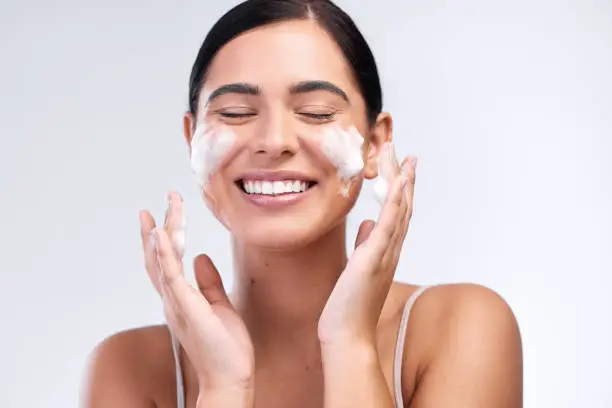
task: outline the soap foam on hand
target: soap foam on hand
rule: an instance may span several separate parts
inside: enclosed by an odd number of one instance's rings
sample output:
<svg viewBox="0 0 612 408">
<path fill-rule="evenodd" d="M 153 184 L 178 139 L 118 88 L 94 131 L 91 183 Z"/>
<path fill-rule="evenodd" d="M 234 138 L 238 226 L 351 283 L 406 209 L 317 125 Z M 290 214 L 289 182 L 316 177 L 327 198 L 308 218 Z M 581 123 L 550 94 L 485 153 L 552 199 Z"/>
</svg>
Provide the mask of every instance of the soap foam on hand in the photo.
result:
<svg viewBox="0 0 612 408">
<path fill-rule="evenodd" d="M 395 156 L 394 151 L 394 146 L 390 143 L 386 143 L 382 150 L 377 157 L 378 165 L 378 176 L 373 188 L 373 193 L 376 200 L 382 205 L 385 201 L 388 193 L 393 172 L 393 161 Z"/>
<path fill-rule="evenodd" d="M 182 198 L 173 192 L 167 197 L 166 206 L 167 206 L 165 223 L 167 227 L 170 219 L 171 221 L 171 230 L 169 231 L 169 235 L 176 254 L 179 258 L 183 257 L 185 251 L 186 237 L 186 214 Z M 178 223 L 175 221 L 178 217 Z"/>
<path fill-rule="evenodd" d="M 186 241 L 186 217 L 183 204 L 181 206 L 181 224 L 175 228 L 172 232 L 173 242 L 175 249 L 179 258 L 183 257 L 185 251 Z"/>
<path fill-rule="evenodd" d="M 373 187 L 373 193 L 375 198 L 381 205 L 385 202 L 389 188 L 389 185 L 387 181 L 383 178 L 382 177 L 378 177 Z"/>
</svg>

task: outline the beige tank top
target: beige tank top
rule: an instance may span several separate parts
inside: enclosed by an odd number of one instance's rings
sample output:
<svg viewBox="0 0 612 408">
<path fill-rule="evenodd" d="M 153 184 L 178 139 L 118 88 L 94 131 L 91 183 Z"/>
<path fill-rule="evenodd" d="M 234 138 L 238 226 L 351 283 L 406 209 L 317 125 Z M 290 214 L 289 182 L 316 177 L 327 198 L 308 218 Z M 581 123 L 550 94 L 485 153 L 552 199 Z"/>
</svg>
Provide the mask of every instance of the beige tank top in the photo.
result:
<svg viewBox="0 0 612 408">
<path fill-rule="evenodd" d="M 396 408 L 404 408 L 402 389 L 402 369 L 403 353 L 408 323 L 411 310 L 416 301 L 419 297 L 429 286 L 423 286 L 415 290 L 406 303 L 403 310 L 399 328 L 394 356 L 393 375 L 395 402 Z M 177 398 L 177 408 L 185 408 L 185 395 L 182 371 L 179 355 L 179 350 L 180 346 L 178 341 L 171 331 L 172 341 L 172 345 L 176 370 Z"/>
</svg>

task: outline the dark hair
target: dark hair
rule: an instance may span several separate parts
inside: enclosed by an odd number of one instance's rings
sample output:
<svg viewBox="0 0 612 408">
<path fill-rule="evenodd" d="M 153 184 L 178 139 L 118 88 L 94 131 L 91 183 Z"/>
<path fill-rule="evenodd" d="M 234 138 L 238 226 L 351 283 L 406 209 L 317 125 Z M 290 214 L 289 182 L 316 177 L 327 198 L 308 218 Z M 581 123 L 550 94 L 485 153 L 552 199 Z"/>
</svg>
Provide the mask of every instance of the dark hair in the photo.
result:
<svg viewBox="0 0 612 408">
<path fill-rule="evenodd" d="M 192 69 L 189 84 L 189 111 L 195 115 L 198 108 L 198 100 L 210 64 L 215 55 L 225 44 L 246 31 L 273 23 L 297 19 L 312 19 L 318 22 L 331 36 L 339 46 L 352 69 L 366 105 L 368 121 L 372 125 L 382 110 L 382 92 L 377 68 L 374 57 L 365 39 L 351 18 L 330 0 L 247 0 L 234 7 L 219 19 L 209 32 L 200 48 Z"/>
</svg>

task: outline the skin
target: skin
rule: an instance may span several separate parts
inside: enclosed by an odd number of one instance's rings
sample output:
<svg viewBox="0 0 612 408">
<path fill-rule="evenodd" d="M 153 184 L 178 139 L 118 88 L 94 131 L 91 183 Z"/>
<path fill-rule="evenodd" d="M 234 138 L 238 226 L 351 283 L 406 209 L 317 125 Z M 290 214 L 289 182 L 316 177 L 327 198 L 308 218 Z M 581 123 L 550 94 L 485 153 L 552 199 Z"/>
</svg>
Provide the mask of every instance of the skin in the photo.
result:
<svg viewBox="0 0 612 408">
<path fill-rule="evenodd" d="M 229 42 L 213 59 L 200 101 L 198 116 L 184 115 L 185 138 L 189 143 L 196 123 L 204 121 L 231 128 L 243 142 L 211 178 L 204 194 L 207 205 L 232 231 L 235 281 L 234 291 L 228 298 L 210 258 L 204 254 L 193 260 L 198 290 L 187 286 L 182 276 L 182 264 L 172 251 L 171 232 L 182 211 L 182 201 L 176 193 L 170 194 L 170 207 L 163 227 L 157 227 L 148 211 L 141 214 L 143 246 L 149 276 L 162 299 L 167 320 L 180 341 L 188 407 L 286 407 L 340 407 L 393 408 L 392 366 L 402 308 L 417 287 L 392 281 L 412 213 L 415 161 L 410 157 L 400 165 L 387 148 L 392 136 L 392 118 L 383 112 L 372 127 L 366 122 L 366 107 L 350 69 L 334 41 L 313 21 L 291 21 L 252 30 Z M 516 319 L 505 301 L 488 289 L 476 285 L 458 284 L 434 286 L 422 295 L 412 310 L 403 357 L 402 388 L 405 407 L 522 407 L 522 350 Z M 83 396 L 84 408 L 176 407 L 174 366 L 168 326 L 152 326 L 118 333 L 104 340 L 92 353 Z M 318 181 L 309 200 L 281 211 L 263 211 L 242 199 L 234 181 L 245 170 L 297 169 Z M 354 125 L 367 140 L 363 147 L 365 166 L 346 197 L 339 194 L 340 184 L 334 168 L 317 152 L 317 145 L 306 136 L 329 124 Z M 376 223 L 368 220 L 361 225 L 355 252 L 348 258 L 345 248 L 346 216 L 357 198 L 363 178 L 377 177 L 377 160 L 388 158 L 394 167 L 393 187 Z M 290 93 L 293 84 L 311 80 L 325 80 L 343 90 L 349 101 L 330 91 Z M 211 91 L 228 83 L 249 83 L 259 87 L 260 95 L 228 93 L 206 104 Z M 249 113 L 248 117 L 228 118 L 228 113 Z M 335 114 L 322 120 L 312 114 Z M 149 245 L 152 232 L 157 245 Z"/>
</svg>

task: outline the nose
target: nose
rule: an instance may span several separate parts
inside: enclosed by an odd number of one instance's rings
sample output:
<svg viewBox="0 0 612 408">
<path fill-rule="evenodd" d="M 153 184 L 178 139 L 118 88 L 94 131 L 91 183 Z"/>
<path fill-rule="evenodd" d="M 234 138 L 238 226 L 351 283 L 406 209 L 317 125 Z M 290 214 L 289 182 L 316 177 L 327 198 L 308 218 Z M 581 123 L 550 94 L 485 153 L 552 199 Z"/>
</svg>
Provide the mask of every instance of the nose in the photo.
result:
<svg viewBox="0 0 612 408">
<path fill-rule="evenodd" d="M 261 120 L 261 125 L 258 134 L 253 138 L 252 151 L 257 156 L 269 159 L 277 159 L 283 157 L 289 157 L 295 155 L 299 148 L 299 142 L 295 131 L 292 127 L 290 118 L 285 114 L 279 113 L 271 113 Z"/>
</svg>

